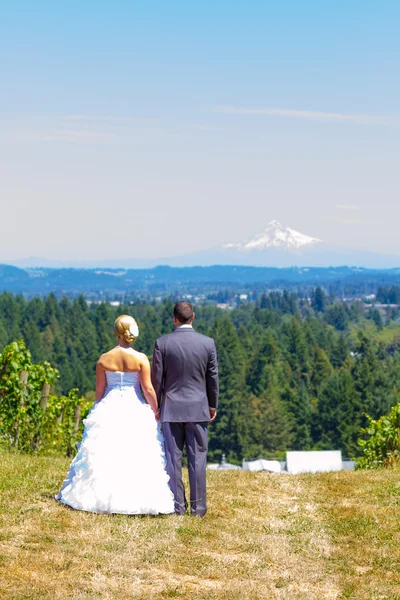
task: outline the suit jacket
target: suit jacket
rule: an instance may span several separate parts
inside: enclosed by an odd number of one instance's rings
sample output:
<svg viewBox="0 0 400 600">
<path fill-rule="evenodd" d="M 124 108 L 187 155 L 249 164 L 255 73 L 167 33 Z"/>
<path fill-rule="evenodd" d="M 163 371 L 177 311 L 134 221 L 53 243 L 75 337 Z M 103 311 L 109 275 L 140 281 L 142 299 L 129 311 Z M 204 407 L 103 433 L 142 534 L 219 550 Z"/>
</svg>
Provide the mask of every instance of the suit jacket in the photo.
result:
<svg viewBox="0 0 400 600">
<path fill-rule="evenodd" d="M 153 355 L 152 370 L 152 382 L 156 392 L 161 411 L 161 422 L 207 422 L 210 418 L 209 408 L 217 409 L 219 389 L 217 356 L 214 339 L 198 333 L 191 327 L 178 328 L 172 333 L 161 337 L 156 341 Z"/>
</svg>

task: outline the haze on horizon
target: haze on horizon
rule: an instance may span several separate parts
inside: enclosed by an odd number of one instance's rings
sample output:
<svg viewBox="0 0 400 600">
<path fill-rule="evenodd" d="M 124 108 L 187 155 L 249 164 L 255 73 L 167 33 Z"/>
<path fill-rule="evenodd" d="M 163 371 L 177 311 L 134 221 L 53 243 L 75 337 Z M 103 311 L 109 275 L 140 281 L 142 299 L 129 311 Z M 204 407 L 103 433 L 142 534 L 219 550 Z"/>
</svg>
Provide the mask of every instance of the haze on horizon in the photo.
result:
<svg viewBox="0 0 400 600">
<path fill-rule="evenodd" d="M 394 0 L 320 3 L 316 0 L 280 3 L 262 1 L 189 3 L 180 1 L 97 3 L 16 0 L 0 5 L 0 51 L 6 59 L 0 81 L 0 166 L 1 186 L 0 263 L 33 256 L 64 260 L 171 257 L 250 237 L 274 219 L 327 243 L 400 255 L 399 218 L 400 171 L 398 167 L 400 123 L 400 44 L 398 34 L 400 4 Z"/>
</svg>

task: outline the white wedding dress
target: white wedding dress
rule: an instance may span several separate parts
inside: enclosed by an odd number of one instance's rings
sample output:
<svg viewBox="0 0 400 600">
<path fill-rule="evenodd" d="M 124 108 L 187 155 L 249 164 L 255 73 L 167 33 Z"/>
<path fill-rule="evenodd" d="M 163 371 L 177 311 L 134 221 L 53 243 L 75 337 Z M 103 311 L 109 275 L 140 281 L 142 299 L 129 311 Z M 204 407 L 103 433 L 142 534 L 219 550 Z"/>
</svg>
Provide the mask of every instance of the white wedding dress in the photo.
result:
<svg viewBox="0 0 400 600">
<path fill-rule="evenodd" d="M 62 488 L 56 499 L 76 509 L 98 513 L 149 514 L 174 513 L 174 499 L 168 485 L 168 476 L 165 470 L 165 459 L 161 432 L 150 406 L 143 399 L 140 388 L 138 373 L 106 371 L 107 383 L 106 392 L 102 400 L 96 403 L 85 420 L 83 438 Z"/>
</svg>

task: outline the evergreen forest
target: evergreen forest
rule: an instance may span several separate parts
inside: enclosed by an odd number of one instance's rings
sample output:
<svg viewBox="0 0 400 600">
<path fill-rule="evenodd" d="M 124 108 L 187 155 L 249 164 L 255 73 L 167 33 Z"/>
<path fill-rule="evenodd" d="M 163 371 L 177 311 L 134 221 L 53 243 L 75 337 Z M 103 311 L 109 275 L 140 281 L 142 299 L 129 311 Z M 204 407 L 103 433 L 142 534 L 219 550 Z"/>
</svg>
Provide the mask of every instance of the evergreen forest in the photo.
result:
<svg viewBox="0 0 400 600">
<path fill-rule="evenodd" d="M 318 287 L 312 291 L 310 302 L 286 291 L 265 293 L 255 302 L 247 302 L 230 311 L 212 306 L 196 306 L 195 326 L 198 331 L 214 338 L 217 346 L 220 374 L 220 403 L 217 420 L 210 427 L 210 460 L 220 460 L 223 452 L 229 461 L 239 462 L 243 459 L 281 457 L 286 450 L 341 449 L 344 457 L 355 457 L 361 453 L 359 445 L 360 429 L 368 424 L 368 416 L 377 420 L 399 402 L 400 384 L 400 326 L 397 321 L 397 313 L 383 315 L 375 308 L 366 313 L 361 302 L 349 304 L 332 300 Z M 173 330 L 172 314 L 174 299 L 166 299 L 161 302 L 136 302 L 115 307 L 106 302 L 88 304 L 83 295 L 71 301 L 51 294 L 44 299 L 35 297 L 30 300 L 4 292 L 0 297 L 0 353 L 13 342 L 25 341 L 32 363 L 51 365 L 60 375 L 48 378 L 53 394 L 63 398 L 74 398 L 75 412 L 80 398 L 84 398 L 86 415 L 94 396 L 96 362 L 100 354 L 115 346 L 113 323 L 118 314 L 131 314 L 138 321 L 140 332 L 135 348 L 151 357 L 155 338 Z M 0 386 L 0 408 L 7 405 L 7 385 Z M 14 357 L 25 348 L 14 344 L 12 352 Z M 54 402 L 55 411 L 65 410 L 60 403 Z"/>
</svg>

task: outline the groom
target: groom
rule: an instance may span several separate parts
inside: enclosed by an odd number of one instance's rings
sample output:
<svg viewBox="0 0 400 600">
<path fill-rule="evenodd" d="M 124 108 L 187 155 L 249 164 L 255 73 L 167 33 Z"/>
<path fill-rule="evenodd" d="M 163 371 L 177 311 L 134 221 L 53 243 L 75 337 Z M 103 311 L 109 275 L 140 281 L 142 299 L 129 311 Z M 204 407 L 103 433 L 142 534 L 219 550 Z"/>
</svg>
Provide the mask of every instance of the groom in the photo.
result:
<svg viewBox="0 0 400 600">
<path fill-rule="evenodd" d="M 191 304 L 187 302 L 180 302 L 174 305 L 174 324 L 176 328 L 174 332 L 163 336 L 156 341 L 152 365 L 152 380 L 161 408 L 161 420 L 165 443 L 165 448 L 170 487 L 174 495 L 176 513 L 185 514 L 187 506 L 182 478 L 182 455 L 185 444 L 187 452 L 190 490 L 190 509 L 192 515 L 203 517 L 207 511 L 206 498 L 206 465 L 208 442 L 207 424 L 215 419 L 217 410 L 219 389 L 217 356 L 213 339 L 195 332 L 192 325 L 195 315 Z"/>
</svg>

